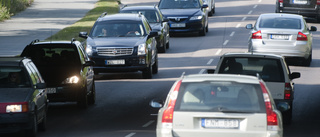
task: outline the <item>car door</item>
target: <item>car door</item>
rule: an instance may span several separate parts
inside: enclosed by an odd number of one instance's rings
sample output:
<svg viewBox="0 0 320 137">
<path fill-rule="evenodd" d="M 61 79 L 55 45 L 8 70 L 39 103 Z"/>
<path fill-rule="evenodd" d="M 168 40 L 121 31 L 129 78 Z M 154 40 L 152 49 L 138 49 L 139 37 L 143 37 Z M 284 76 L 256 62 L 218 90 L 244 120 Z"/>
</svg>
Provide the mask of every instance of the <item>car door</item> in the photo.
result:
<svg viewBox="0 0 320 137">
<path fill-rule="evenodd" d="M 149 54 L 147 56 L 148 59 L 151 59 L 150 65 L 154 64 L 156 59 L 157 54 L 156 41 L 155 37 L 151 37 L 145 36 L 147 37 L 146 42 L 146 44 L 148 48 Z M 151 27 L 148 22 L 144 17 L 142 20 L 142 21 L 146 31 L 146 34 L 150 34 L 151 30 Z"/>
<path fill-rule="evenodd" d="M 92 90 L 91 89 L 93 85 L 94 73 L 93 68 L 92 66 L 82 66 L 81 68 L 81 72 L 79 73 L 82 73 L 81 76 L 86 82 L 87 86 L 86 85 L 87 89 L 88 92 Z M 80 57 L 80 58 L 82 65 L 84 65 L 88 60 L 89 62 L 89 59 L 87 55 L 82 48 L 82 46 L 77 46 Z"/>
</svg>

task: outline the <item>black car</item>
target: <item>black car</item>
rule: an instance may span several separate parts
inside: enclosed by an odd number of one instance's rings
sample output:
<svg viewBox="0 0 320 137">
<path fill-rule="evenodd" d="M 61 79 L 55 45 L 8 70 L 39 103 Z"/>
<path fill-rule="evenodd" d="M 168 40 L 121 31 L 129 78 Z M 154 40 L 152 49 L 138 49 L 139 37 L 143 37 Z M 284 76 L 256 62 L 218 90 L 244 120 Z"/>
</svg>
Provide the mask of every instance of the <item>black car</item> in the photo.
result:
<svg viewBox="0 0 320 137">
<path fill-rule="evenodd" d="M 202 36 L 205 36 L 208 31 L 208 12 L 206 11 L 208 6 L 207 4 L 204 4 L 202 0 L 160 0 L 159 4 L 158 6 L 164 17 L 165 18 L 169 20 L 170 32 L 170 34 L 173 33 L 197 32 Z"/>
<path fill-rule="evenodd" d="M 36 136 L 37 130 L 46 130 L 46 118 L 48 102 L 47 98 L 46 85 L 39 72 L 37 68 L 31 60 L 26 58 L 16 57 L 0 57 L 0 132 L 0 136 L 7 136 L 2 134 L 6 134 L 10 133 L 19 132 L 26 133 L 27 136 Z"/>
<path fill-rule="evenodd" d="M 26 46 L 21 55 L 23 57 L 27 57 L 31 58 L 40 72 L 46 82 L 48 90 L 48 97 L 51 102 L 77 102 L 79 106 L 84 108 L 95 103 L 95 91 L 94 72 L 92 67 L 95 63 L 89 59 L 82 46 L 80 42 L 73 39 L 70 41 L 55 41 L 41 42 L 38 40 L 33 41 L 28 45 Z"/>
<path fill-rule="evenodd" d="M 318 23 L 320 20 L 320 1 L 318 0 L 276 0 L 276 13 L 287 13 L 298 14 L 307 17 L 309 17 L 317 19 Z"/>
<path fill-rule="evenodd" d="M 93 27 L 89 35 L 85 32 L 80 32 L 79 36 L 86 39 L 84 46 L 86 47 L 86 51 L 91 59 L 95 62 L 94 68 L 94 72 L 97 74 L 101 72 L 105 73 L 120 72 L 131 72 L 142 71 L 142 78 L 152 78 L 152 74 L 158 73 L 158 57 L 155 37 L 158 36 L 158 32 L 152 30 L 146 18 L 141 14 L 133 14 L 117 13 L 119 14 L 107 15 L 103 14 L 98 18 Z"/>
<path fill-rule="evenodd" d="M 169 32 L 169 26 L 167 22 L 169 20 L 165 20 L 164 21 L 163 16 L 158 7 L 156 5 L 154 6 L 124 6 L 120 11 L 120 13 L 142 13 L 147 19 L 152 29 L 152 30 L 157 31 L 159 36 L 156 37 L 157 43 L 157 48 L 159 52 L 164 53 L 167 51 L 165 50 L 169 48 L 169 37 L 170 39 Z"/>
</svg>

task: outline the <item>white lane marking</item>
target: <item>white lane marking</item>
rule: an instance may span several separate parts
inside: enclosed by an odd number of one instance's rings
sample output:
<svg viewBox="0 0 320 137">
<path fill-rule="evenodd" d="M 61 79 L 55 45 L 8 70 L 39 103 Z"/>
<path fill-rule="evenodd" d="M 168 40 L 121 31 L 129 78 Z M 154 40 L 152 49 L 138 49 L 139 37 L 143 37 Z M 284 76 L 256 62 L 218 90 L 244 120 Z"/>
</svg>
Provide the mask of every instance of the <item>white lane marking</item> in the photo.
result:
<svg viewBox="0 0 320 137">
<path fill-rule="evenodd" d="M 240 24 L 241 23 L 237 24 L 236 28 L 238 28 L 242 25 Z"/>
<path fill-rule="evenodd" d="M 203 74 L 205 70 L 206 69 L 201 69 L 199 73 L 197 74 Z"/>
<path fill-rule="evenodd" d="M 137 133 L 131 133 L 125 136 L 126 137 L 131 137 L 135 135 Z"/>
<path fill-rule="evenodd" d="M 242 21 L 246 20 L 247 17 L 243 17 L 242 20 Z"/>
<path fill-rule="evenodd" d="M 258 5 L 254 5 L 253 9 L 254 7 L 254 9 L 257 8 Z"/>
<path fill-rule="evenodd" d="M 261 0 L 258 1 L 259 3 L 263 1 Z"/>
<path fill-rule="evenodd" d="M 234 30 L 230 35 L 231 37 L 234 36 L 235 32 Z"/>
<path fill-rule="evenodd" d="M 183 72 L 180 77 L 184 76 L 185 74 L 185 72 Z"/>
<path fill-rule="evenodd" d="M 251 9 L 248 13 L 248 15 L 252 14 L 253 11 Z"/>
<path fill-rule="evenodd" d="M 154 122 L 156 121 L 152 120 L 142 126 L 143 127 L 147 127 L 153 123 Z"/>
<path fill-rule="evenodd" d="M 208 65 L 210 65 L 213 61 L 215 59 L 210 59 L 207 64 Z"/>
<path fill-rule="evenodd" d="M 229 41 L 230 40 L 226 40 L 223 44 L 223 46 L 227 45 L 227 44 Z"/>
<path fill-rule="evenodd" d="M 219 49 L 215 54 L 215 55 L 219 55 L 222 50 L 223 49 Z"/>
</svg>

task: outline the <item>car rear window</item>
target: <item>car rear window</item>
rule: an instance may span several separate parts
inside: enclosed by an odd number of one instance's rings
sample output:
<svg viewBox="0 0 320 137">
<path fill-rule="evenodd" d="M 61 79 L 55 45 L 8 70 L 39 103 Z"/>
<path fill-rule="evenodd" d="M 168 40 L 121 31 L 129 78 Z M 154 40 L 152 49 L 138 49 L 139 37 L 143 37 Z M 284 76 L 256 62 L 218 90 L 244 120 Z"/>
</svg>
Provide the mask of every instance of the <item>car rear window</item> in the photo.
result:
<svg viewBox="0 0 320 137">
<path fill-rule="evenodd" d="M 14 67 L 0 66 L 0 88 L 18 88 L 31 87 L 29 78 L 27 74 L 23 68 L 19 67 Z"/>
<path fill-rule="evenodd" d="M 256 76 L 258 73 L 262 79 L 266 82 L 283 82 L 285 81 L 283 68 L 281 63 L 279 59 L 262 58 L 252 57 L 225 57 L 222 62 L 219 70 L 218 71 L 219 73 L 230 74 L 242 74 Z"/>
<path fill-rule="evenodd" d="M 155 10 L 124 10 L 120 12 L 123 13 L 133 13 L 138 14 L 139 12 L 144 15 L 147 19 L 149 23 L 158 23 L 160 22 L 160 18 L 158 14 Z"/>
<path fill-rule="evenodd" d="M 293 18 L 277 17 L 276 18 L 272 17 L 273 18 L 269 17 L 262 17 L 259 23 L 259 28 L 273 28 L 290 29 L 301 29 L 301 20 L 299 19 Z"/>
<path fill-rule="evenodd" d="M 198 0 L 161 0 L 160 5 L 159 3 L 159 8 L 162 9 L 187 9 L 200 8 L 200 4 Z"/>
<path fill-rule="evenodd" d="M 240 83 L 225 81 L 208 81 L 206 82 L 186 82 L 182 83 L 179 92 L 178 98 L 176 104 L 175 111 L 190 111 L 213 112 L 228 112 L 233 113 L 231 112 L 240 113 L 260 113 L 265 112 L 264 102 L 261 89 L 259 84 L 254 84 Z"/>
</svg>

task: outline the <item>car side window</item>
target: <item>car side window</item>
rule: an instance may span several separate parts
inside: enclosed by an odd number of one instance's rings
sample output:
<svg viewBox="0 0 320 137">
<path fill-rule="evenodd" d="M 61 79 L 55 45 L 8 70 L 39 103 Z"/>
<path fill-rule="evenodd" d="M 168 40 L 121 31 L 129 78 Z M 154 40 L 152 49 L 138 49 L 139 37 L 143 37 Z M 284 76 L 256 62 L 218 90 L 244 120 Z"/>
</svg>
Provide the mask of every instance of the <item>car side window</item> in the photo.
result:
<svg viewBox="0 0 320 137">
<path fill-rule="evenodd" d="M 77 47 L 79 52 L 81 64 L 84 64 L 87 59 L 86 58 L 83 51 L 82 50 L 78 45 Z"/>
<path fill-rule="evenodd" d="M 29 63 L 26 65 L 26 68 L 31 78 L 32 84 L 32 85 L 36 85 L 37 81 L 37 79 L 33 71 L 32 70 L 32 69 Z"/>
<path fill-rule="evenodd" d="M 37 83 L 44 83 L 44 81 L 36 68 L 36 66 L 32 63 L 29 62 L 29 65 L 31 70 L 34 75 L 36 82 Z"/>
<path fill-rule="evenodd" d="M 149 24 L 146 20 L 147 19 L 144 19 L 142 20 L 146 30 L 146 34 L 149 34 L 151 30 L 151 28 Z"/>
</svg>

